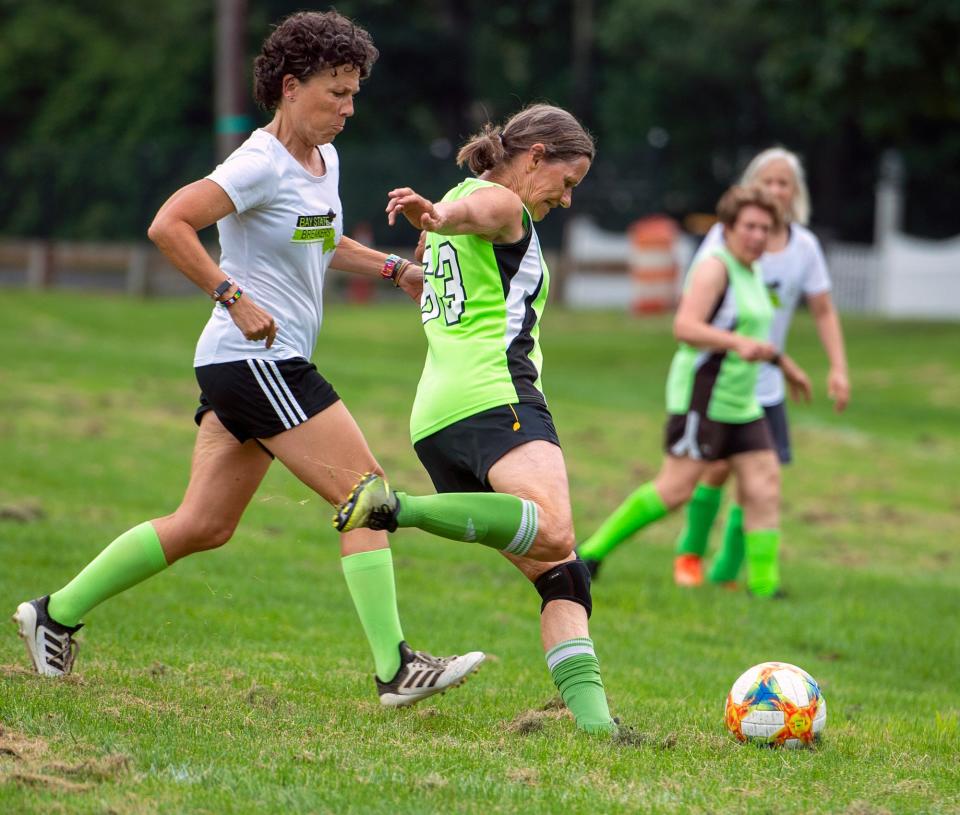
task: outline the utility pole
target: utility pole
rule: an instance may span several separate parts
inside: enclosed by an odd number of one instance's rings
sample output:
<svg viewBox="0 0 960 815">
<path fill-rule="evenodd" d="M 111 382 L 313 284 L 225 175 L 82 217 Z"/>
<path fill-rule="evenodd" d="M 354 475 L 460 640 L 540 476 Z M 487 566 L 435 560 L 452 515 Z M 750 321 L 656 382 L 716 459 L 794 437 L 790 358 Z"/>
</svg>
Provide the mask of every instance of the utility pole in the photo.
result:
<svg viewBox="0 0 960 815">
<path fill-rule="evenodd" d="M 594 31 L 594 17 L 593 0 L 574 0 L 572 7 L 572 16 L 571 20 L 572 40 L 571 95 L 573 112 L 581 122 L 589 126 L 593 117 L 592 58 Z"/>
<path fill-rule="evenodd" d="M 252 121 L 247 112 L 246 63 L 245 41 L 247 10 L 247 0 L 217 0 L 215 77 L 216 135 L 217 159 L 222 161 L 244 141 L 252 128 Z"/>
</svg>

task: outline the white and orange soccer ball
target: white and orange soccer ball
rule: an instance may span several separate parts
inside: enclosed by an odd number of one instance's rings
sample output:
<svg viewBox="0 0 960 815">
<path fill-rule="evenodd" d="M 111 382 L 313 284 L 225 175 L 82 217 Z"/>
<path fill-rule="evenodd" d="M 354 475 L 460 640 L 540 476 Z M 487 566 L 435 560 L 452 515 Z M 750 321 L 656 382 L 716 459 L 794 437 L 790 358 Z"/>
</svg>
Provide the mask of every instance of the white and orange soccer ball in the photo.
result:
<svg viewBox="0 0 960 815">
<path fill-rule="evenodd" d="M 816 681 L 807 672 L 792 664 L 777 662 L 768 662 L 753 666 L 737 679 L 727 697 L 725 709 L 725 725 L 739 741 L 791 748 L 811 746 L 820 737 L 826 722 L 826 702 Z"/>
</svg>

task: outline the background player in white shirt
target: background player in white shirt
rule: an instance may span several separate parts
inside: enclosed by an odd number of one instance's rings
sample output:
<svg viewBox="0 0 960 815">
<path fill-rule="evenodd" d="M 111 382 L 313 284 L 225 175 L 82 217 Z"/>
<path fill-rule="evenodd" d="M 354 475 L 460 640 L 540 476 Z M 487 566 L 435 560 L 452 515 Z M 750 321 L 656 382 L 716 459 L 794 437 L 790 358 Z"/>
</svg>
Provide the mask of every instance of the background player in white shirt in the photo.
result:
<svg viewBox="0 0 960 815">
<path fill-rule="evenodd" d="M 744 172 L 740 184 L 760 184 L 778 200 L 784 212 L 784 226 L 772 234 L 760 264 L 775 310 L 769 338 L 779 351 L 784 352 L 791 320 L 801 297 L 805 298 L 813 317 L 830 365 L 827 380 L 827 391 L 838 412 L 844 410 L 849 400 L 850 390 L 842 329 L 830 295 L 831 285 L 824 256 L 818 238 L 806 227 L 810 213 L 809 197 L 802 165 L 795 153 L 776 147 L 765 150 L 753 158 Z M 729 463 L 721 460 L 711 465 L 687 506 L 685 526 L 678 539 L 674 570 L 675 581 L 682 586 L 699 586 L 703 581 L 702 560 L 707 547 L 709 534 L 719 509 L 723 487 L 730 473 Z M 758 377 L 757 396 L 766 413 L 781 462 L 788 463 L 792 458 L 785 407 L 784 375 L 777 366 L 765 362 Z M 733 504 L 728 515 L 721 550 L 709 569 L 709 580 L 727 585 L 735 581 L 744 557 L 743 515 L 739 504 Z M 697 253 L 697 257 L 722 244 L 722 227 L 718 224 L 709 231 Z"/>
<path fill-rule="evenodd" d="M 145 522 L 121 535 L 61 591 L 19 605 L 15 618 L 39 674 L 69 674 L 74 660 L 73 636 L 83 616 L 101 602 L 149 578 L 182 557 L 227 543 L 275 456 L 303 482 L 332 504 L 343 502 L 360 472 L 381 471 L 356 423 L 331 386 L 309 361 L 322 320 L 322 286 L 327 267 L 390 279 L 418 302 L 422 288 L 422 268 L 394 256 L 387 256 L 342 236 L 343 216 L 338 192 L 339 162 L 332 143 L 354 111 L 353 100 L 379 54 L 366 31 L 333 11 L 290 15 L 270 34 L 254 64 L 256 100 L 275 116 L 208 176 L 178 191 L 159 209 L 148 235 L 189 279 L 218 301 L 198 343 L 194 365 L 202 393 L 190 481 L 180 506 L 170 515 Z M 361 529 L 341 535 L 342 563 L 348 586 L 374 655 L 378 692 L 383 705 L 406 705 L 460 683 L 484 658 L 480 652 L 440 659 L 409 649 L 404 641 L 396 605 L 392 560 L 386 533 Z M 219 265 L 210 260 L 196 232 L 217 222 L 222 252 Z"/>
</svg>

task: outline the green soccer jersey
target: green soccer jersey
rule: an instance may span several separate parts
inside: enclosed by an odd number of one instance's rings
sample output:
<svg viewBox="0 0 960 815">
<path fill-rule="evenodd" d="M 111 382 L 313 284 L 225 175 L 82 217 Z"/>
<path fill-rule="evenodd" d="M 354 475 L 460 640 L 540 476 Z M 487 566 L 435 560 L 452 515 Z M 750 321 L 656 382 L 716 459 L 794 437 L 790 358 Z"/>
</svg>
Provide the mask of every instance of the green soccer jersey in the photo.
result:
<svg viewBox="0 0 960 815">
<path fill-rule="evenodd" d="M 695 412 L 712 420 L 732 424 L 743 424 L 763 417 L 763 411 L 756 397 L 756 383 L 760 364 L 746 361 L 733 351 L 701 350 L 682 343 L 673 358 L 667 381 L 667 410 L 671 415 Z M 724 262 L 727 272 L 727 285 L 719 300 L 710 322 L 713 327 L 734 332 L 759 341 L 767 341 L 774 311 L 758 265 L 744 266 L 723 246 L 710 253 Z M 688 279 L 687 286 L 697 271 L 695 267 Z"/>
<path fill-rule="evenodd" d="M 423 262 L 425 267 L 421 312 L 428 349 L 411 416 L 411 435 L 414 442 L 471 415 L 498 406 L 526 402 L 545 403 L 540 383 L 542 356 L 538 340 L 540 319 L 547 299 L 549 275 L 529 213 L 524 211 L 525 236 L 517 242 L 509 245 L 493 244 L 474 235 L 447 236 L 428 232 Z M 468 179 L 448 192 L 442 201 L 458 200 L 483 187 L 498 185 L 478 179 Z"/>
</svg>

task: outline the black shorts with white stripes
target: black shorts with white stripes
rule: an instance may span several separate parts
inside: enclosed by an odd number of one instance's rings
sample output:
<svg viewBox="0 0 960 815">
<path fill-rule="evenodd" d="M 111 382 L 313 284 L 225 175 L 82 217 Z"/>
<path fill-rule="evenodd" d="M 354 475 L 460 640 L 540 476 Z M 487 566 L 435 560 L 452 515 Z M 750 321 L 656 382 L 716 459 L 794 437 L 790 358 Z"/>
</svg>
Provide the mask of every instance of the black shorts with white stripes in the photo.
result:
<svg viewBox="0 0 960 815">
<path fill-rule="evenodd" d="M 280 361 L 252 359 L 195 367 L 196 377 L 201 389 L 200 403 L 194 419 L 199 425 L 205 412 L 212 409 L 224 426 L 242 443 L 250 439 L 269 438 L 298 425 L 338 401 L 339 397 L 333 388 L 317 371 L 316 366 L 301 357 Z"/>
</svg>

